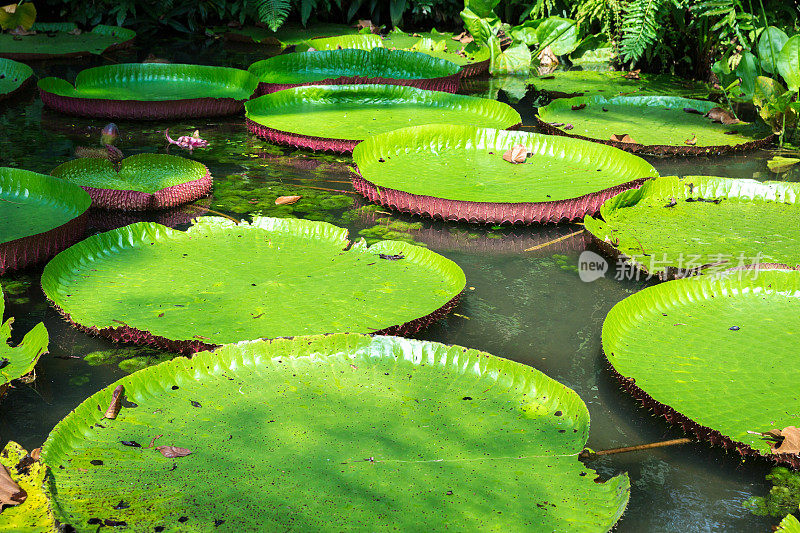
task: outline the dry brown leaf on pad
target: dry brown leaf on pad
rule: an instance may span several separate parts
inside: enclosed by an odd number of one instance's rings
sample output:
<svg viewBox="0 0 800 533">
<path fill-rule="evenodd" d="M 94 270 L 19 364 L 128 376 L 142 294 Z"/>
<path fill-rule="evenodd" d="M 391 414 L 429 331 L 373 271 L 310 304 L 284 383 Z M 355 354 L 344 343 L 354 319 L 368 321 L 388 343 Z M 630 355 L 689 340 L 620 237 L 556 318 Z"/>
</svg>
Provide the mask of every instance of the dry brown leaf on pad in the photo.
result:
<svg viewBox="0 0 800 533">
<path fill-rule="evenodd" d="M 793 426 L 789 426 L 779 431 L 777 430 L 772 430 L 768 433 L 774 436 L 778 439 L 777 442 L 770 443 L 771 452 L 775 454 L 783 453 L 794 454 L 800 454 L 800 428 Z"/>
<path fill-rule="evenodd" d="M 713 123 L 714 122 L 719 122 L 725 125 L 729 125 L 739 123 L 739 119 L 734 116 L 731 112 L 724 109 L 720 107 L 714 107 L 707 112 L 704 116 L 711 119 Z"/>
<path fill-rule="evenodd" d="M 692 146 L 696 145 L 697 142 L 697 138 L 695 134 L 693 137 L 684 141 L 684 144 Z"/>
<path fill-rule="evenodd" d="M 527 157 L 528 153 L 527 148 L 521 144 L 517 144 L 503 154 L 502 158 L 507 162 L 517 164 L 524 163 Z"/>
<path fill-rule="evenodd" d="M 110 419 L 115 419 L 119 413 L 121 406 L 122 397 L 124 393 L 124 385 L 118 385 L 112 394 L 112 397 L 109 406 L 105 412 L 104 417 Z"/>
<path fill-rule="evenodd" d="M 611 141 L 618 142 L 634 144 L 636 144 L 636 140 L 635 142 L 628 134 L 612 134 L 610 138 Z"/>
<path fill-rule="evenodd" d="M 169 458 L 174 458 L 183 457 L 187 456 L 192 453 L 190 450 L 184 448 L 173 446 L 158 446 L 154 448 L 154 449 L 160 452 L 164 457 Z"/>
<path fill-rule="evenodd" d="M 10 505 L 15 506 L 24 502 L 27 497 L 26 491 L 19 486 L 12 478 L 8 470 L 4 465 L 0 465 L 0 505 Z"/>
</svg>

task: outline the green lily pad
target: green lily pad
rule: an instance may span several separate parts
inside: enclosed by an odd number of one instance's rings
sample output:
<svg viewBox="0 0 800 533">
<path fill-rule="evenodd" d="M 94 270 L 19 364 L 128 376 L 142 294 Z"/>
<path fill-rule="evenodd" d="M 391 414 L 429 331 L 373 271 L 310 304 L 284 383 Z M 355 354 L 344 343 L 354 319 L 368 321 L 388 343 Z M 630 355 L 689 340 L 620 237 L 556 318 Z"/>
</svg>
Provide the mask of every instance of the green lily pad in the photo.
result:
<svg viewBox="0 0 800 533">
<path fill-rule="evenodd" d="M 12 478 L 26 494 L 26 499 L 21 505 L 4 507 L 0 521 L 0 532 L 21 533 L 51 533 L 56 530 L 54 519 L 48 500 L 43 488 L 46 468 L 38 461 L 29 462 L 31 458 L 28 452 L 17 443 L 10 440 L 0 454 L 0 462 L 10 474 Z"/>
<path fill-rule="evenodd" d="M 392 51 L 382 48 L 374 48 L 369 50 L 356 49 L 324 50 L 280 55 L 253 63 L 248 70 L 259 79 L 262 84 L 260 90 L 262 94 L 291 86 L 315 84 L 326 84 L 343 77 L 349 83 L 355 83 L 355 79 L 378 80 L 400 80 L 422 82 L 451 77 L 459 73 L 459 68 L 451 62 L 414 52 L 398 50 Z M 458 85 L 456 81 L 454 89 L 448 92 L 455 92 Z M 392 83 L 387 81 L 381 83 Z"/>
<path fill-rule="evenodd" d="M 649 153 L 659 155 L 686 155 L 717 154 L 754 149 L 769 144 L 775 138 L 766 129 L 750 123 L 741 122 L 729 125 L 714 122 L 702 115 L 719 105 L 713 102 L 666 96 L 640 96 L 607 98 L 600 96 L 584 96 L 572 98 L 557 99 L 538 110 L 537 123 L 545 133 L 575 137 L 618 147 L 627 151 Z M 613 135 L 618 138 L 628 135 L 630 142 L 611 140 Z"/>
<path fill-rule="evenodd" d="M 26 333 L 21 343 L 14 347 L 8 345 L 11 335 L 11 326 L 14 318 L 9 318 L 3 323 L 3 315 L 5 306 L 2 288 L 0 286 L 0 395 L 4 394 L 9 383 L 32 372 L 39 359 L 48 349 L 48 333 L 43 323 L 39 323 L 30 331 Z"/>
<path fill-rule="evenodd" d="M 417 331 L 453 307 L 465 285 L 464 273 L 455 263 L 428 250 L 399 242 L 385 241 L 369 247 L 362 241 L 351 243 L 347 238 L 347 230 L 325 223 L 295 219 L 255 218 L 252 224 L 236 224 L 224 218 L 202 217 L 185 233 L 152 223 L 139 223 L 91 237 L 61 253 L 45 267 L 41 283 L 48 298 L 72 321 L 82 327 L 116 339 L 155 344 L 174 352 L 253 339 L 335 332 Z"/>
<path fill-rule="evenodd" d="M 707 98 L 709 94 L 709 88 L 707 84 L 689 80 L 684 80 L 675 76 L 640 74 L 638 79 L 629 79 L 625 77 L 628 73 L 616 71 L 610 72 L 582 70 L 578 71 L 558 71 L 546 76 L 537 76 L 529 78 L 528 82 L 532 84 L 538 90 L 563 96 L 593 96 L 597 95 L 606 97 L 623 96 L 656 95 L 666 95 L 688 98 Z"/>
<path fill-rule="evenodd" d="M 258 80 L 247 71 L 233 68 L 196 65 L 149 63 L 132 63 L 101 66 L 80 71 L 76 79 L 75 86 L 60 78 L 50 77 L 39 80 L 38 85 L 43 101 L 47 106 L 66 113 L 101 117 L 147 119 L 155 119 L 233 114 L 241 111 L 244 101 L 251 97 L 257 88 Z"/>
<path fill-rule="evenodd" d="M 27 65 L 8 59 L 0 58 L 0 99 L 8 98 L 19 90 L 31 80 L 33 75 L 33 70 Z"/>
<path fill-rule="evenodd" d="M 532 368 L 475 350 L 401 338 L 339 334 L 243 343 L 152 367 L 126 377 L 89 398 L 57 425 L 43 446 L 42 461 L 50 468 L 46 488 L 53 499 L 55 516 L 79 530 L 87 529 L 91 519 L 123 521 L 133 530 L 229 531 L 268 530 L 340 531 L 354 528 L 368 530 L 474 531 L 483 529 L 545 531 L 609 531 L 622 513 L 628 500 L 629 482 L 625 473 L 603 482 L 576 458 L 588 438 L 589 413 L 576 393 Z M 101 419 L 116 385 L 122 385 L 133 408 L 123 408 L 115 420 Z M 147 445 L 157 436 L 154 446 L 178 446 L 192 453 L 171 460 Z"/>
<path fill-rule="evenodd" d="M 762 269 L 675 280 L 648 288 L 623 300 L 610 311 L 602 327 L 603 349 L 622 387 L 648 407 L 703 439 L 746 455 L 761 455 L 777 462 L 786 462 L 800 468 L 800 454 L 771 454 L 769 441 L 759 434 L 797 424 L 800 403 L 795 376 L 798 363 L 796 334 L 800 329 L 800 272 Z"/>
<path fill-rule="evenodd" d="M 452 39 L 454 33 L 440 33 L 436 31 L 421 33 L 409 34 L 396 29 L 387 35 L 386 40 L 371 34 L 363 35 L 319 38 L 308 41 L 308 45 L 318 50 L 325 50 L 341 48 L 358 48 L 367 50 L 377 47 L 383 47 L 392 50 L 404 50 L 423 53 L 432 57 L 449 61 L 461 67 L 463 75 L 475 75 L 488 69 L 488 62 L 490 58 L 490 47 L 481 47 L 472 42 L 466 45 Z M 480 68 L 477 64 L 487 62 Z"/>
<path fill-rule="evenodd" d="M 475 125 L 501 129 L 513 127 L 521 123 L 521 116 L 509 105 L 479 98 L 401 86 L 381 85 L 337 85 L 329 86 L 302 87 L 280 91 L 251 100 L 245 106 L 248 125 L 251 131 L 273 142 L 284 143 L 316 149 L 329 149 L 346 152 L 368 136 L 412 125 L 427 124 Z"/>
<path fill-rule="evenodd" d="M 785 517 L 781 521 L 776 532 L 781 533 L 800 533 L 800 520 L 792 514 L 790 514 Z"/>
<path fill-rule="evenodd" d="M 311 49 L 318 51 L 326 50 L 349 49 L 371 50 L 377 47 L 383 47 L 383 39 L 377 34 L 366 34 L 348 35 L 328 37 L 319 37 L 311 39 L 296 47 L 296 51 L 307 51 Z"/>
<path fill-rule="evenodd" d="M 114 26 L 97 25 L 92 31 L 75 34 L 64 31 L 59 27 L 51 27 L 37 22 L 34 27 L 36 34 L 16 38 L 8 33 L 0 34 L 0 57 L 23 61 L 85 56 L 92 54 L 99 55 L 112 50 L 129 46 L 137 34 L 132 30 Z"/>
<path fill-rule="evenodd" d="M 85 228 L 85 214 L 91 203 L 89 195 L 78 186 L 41 174 L 19 169 L 0 167 L 0 275 L 9 270 L 21 268 L 50 257 L 67 246 L 81 236 Z"/>
<path fill-rule="evenodd" d="M 620 254 L 641 270 L 664 279 L 684 276 L 688 274 L 712 272 L 761 263 L 778 263 L 793 267 L 800 264 L 800 251 L 797 247 L 797 229 L 800 225 L 800 204 L 795 202 L 800 192 L 799 183 L 770 182 L 702 176 L 689 176 L 684 179 L 665 177 L 646 183 L 637 191 L 628 191 L 607 201 L 600 210 L 603 220 L 586 217 L 585 227 L 611 254 Z"/>
<path fill-rule="evenodd" d="M 581 218 L 588 213 L 594 213 L 605 200 L 658 174 L 652 166 L 641 158 L 610 147 L 584 141 L 523 132 L 450 125 L 427 125 L 401 129 L 367 138 L 354 149 L 353 158 L 361 178 L 353 177 L 354 187 L 371 200 L 406 211 L 442 218 L 494 223 L 509 222 L 556 222 Z M 525 146 L 530 154 L 523 164 L 514 164 L 502 159 L 505 152 L 520 144 Z"/>
<path fill-rule="evenodd" d="M 248 26 L 238 28 L 220 27 L 215 29 L 215 33 L 221 33 L 228 39 L 236 41 L 256 43 L 265 45 L 278 46 L 286 48 L 302 43 L 309 39 L 319 37 L 330 37 L 340 35 L 357 34 L 358 30 L 354 27 L 340 24 L 316 23 L 308 27 L 295 24 L 288 23 L 283 25 L 275 32 L 267 28 Z"/>
<path fill-rule="evenodd" d="M 94 207 L 107 209 L 139 210 L 168 208 L 193 201 L 209 192 L 212 182 L 208 169 L 201 163 L 184 158 L 166 154 L 137 154 L 122 160 L 118 169 L 107 159 L 95 158 L 81 158 L 66 162 L 52 170 L 52 175 L 80 186 L 90 194 Z"/>
</svg>

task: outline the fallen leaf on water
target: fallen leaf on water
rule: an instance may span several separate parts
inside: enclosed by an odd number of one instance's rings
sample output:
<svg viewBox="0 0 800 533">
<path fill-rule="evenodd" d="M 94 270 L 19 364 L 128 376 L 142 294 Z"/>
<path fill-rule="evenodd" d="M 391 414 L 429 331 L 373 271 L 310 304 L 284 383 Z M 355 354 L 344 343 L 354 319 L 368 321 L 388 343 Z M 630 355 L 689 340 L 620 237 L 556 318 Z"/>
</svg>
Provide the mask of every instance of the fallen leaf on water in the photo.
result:
<svg viewBox="0 0 800 533">
<path fill-rule="evenodd" d="M 275 199 L 275 205 L 290 205 L 295 203 L 300 200 L 303 196 L 295 195 L 288 196 L 281 196 Z"/>
<path fill-rule="evenodd" d="M 104 415 L 105 418 L 111 419 L 115 419 L 119 413 L 121 408 L 122 395 L 124 394 L 124 389 L 123 385 L 118 385 L 113 392 L 109 407 L 107 409 Z"/>
<path fill-rule="evenodd" d="M 184 448 L 173 446 L 158 446 L 154 448 L 154 449 L 160 452 L 164 457 L 169 458 L 174 458 L 183 457 L 187 456 L 192 453 L 190 450 Z"/>
<path fill-rule="evenodd" d="M 0 465 L 0 505 L 18 505 L 26 500 L 27 496 L 26 491 L 19 486 L 12 478 L 9 472 L 5 466 Z"/>
<path fill-rule="evenodd" d="M 41 452 L 41 447 L 32 450 L 30 453 L 31 458 L 35 461 L 39 461 L 40 456 Z"/>
<path fill-rule="evenodd" d="M 731 112 L 719 107 L 714 107 L 707 112 L 704 116 L 711 119 L 713 123 L 714 122 L 718 122 L 727 125 L 735 124 L 741 122 Z"/>
<path fill-rule="evenodd" d="M 800 161 L 800 159 L 796 158 L 788 157 L 776 156 L 767 162 L 768 169 L 772 172 L 777 173 L 781 173 L 786 171 Z"/>
<path fill-rule="evenodd" d="M 772 454 L 773 453 L 785 453 L 796 454 L 800 453 L 800 428 L 793 426 L 789 426 L 779 431 L 777 430 L 772 430 L 768 433 L 776 437 L 778 441 L 770 444 Z"/>
<path fill-rule="evenodd" d="M 584 102 L 583 104 L 571 106 L 571 110 L 575 111 L 584 109 L 585 107 L 586 109 L 586 105 Z"/>
<path fill-rule="evenodd" d="M 517 144 L 503 154 L 502 158 L 507 162 L 517 164 L 524 163 L 527 157 L 528 153 L 527 148 L 521 144 Z"/>
<path fill-rule="evenodd" d="M 684 144 L 692 146 L 696 145 L 697 141 L 697 138 L 695 134 L 691 139 L 686 139 L 684 142 Z"/>
<path fill-rule="evenodd" d="M 610 140 L 615 142 L 630 143 L 635 144 L 636 142 L 627 134 L 612 134 L 610 138 Z"/>
<path fill-rule="evenodd" d="M 638 80 L 640 79 L 640 75 L 641 69 L 635 69 L 637 70 L 630 71 L 623 76 L 625 78 L 631 80 Z"/>
</svg>

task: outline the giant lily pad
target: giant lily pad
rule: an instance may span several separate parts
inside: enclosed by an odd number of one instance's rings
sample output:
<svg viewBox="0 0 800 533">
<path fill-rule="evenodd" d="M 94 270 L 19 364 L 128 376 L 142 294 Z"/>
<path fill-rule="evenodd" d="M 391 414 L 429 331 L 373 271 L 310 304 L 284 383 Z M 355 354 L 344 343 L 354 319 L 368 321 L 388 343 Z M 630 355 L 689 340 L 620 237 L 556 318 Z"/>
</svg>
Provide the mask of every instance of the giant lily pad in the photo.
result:
<svg viewBox="0 0 800 533">
<path fill-rule="evenodd" d="M 180 157 L 166 154 L 139 154 L 124 159 L 118 170 L 108 159 L 94 158 L 81 158 L 66 162 L 53 170 L 52 175 L 79 185 L 90 194 L 93 206 L 105 209 L 132 211 L 169 208 L 193 201 L 208 193 L 212 185 L 212 179 L 207 167 L 201 163 Z"/>
<path fill-rule="evenodd" d="M 575 220 L 596 212 L 605 200 L 658 174 L 650 164 L 637 156 L 594 143 L 525 132 L 449 125 L 427 125 L 401 129 L 370 137 L 356 147 L 353 154 L 359 175 L 352 178 L 355 189 L 374 202 L 403 211 L 445 219 L 487 223 L 537 223 Z M 514 146 L 522 144 L 531 155 L 521 165 L 504 161 L 503 154 Z"/>
<path fill-rule="evenodd" d="M 768 145 L 775 138 L 771 133 L 753 124 L 743 122 L 727 125 L 713 122 L 702 115 L 719 105 L 714 102 L 662 96 L 640 96 L 607 98 L 600 96 L 584 96 L 556 100 L 538 110 L 537 122 L 541 130 L 549 134 L 569 136 L 615 146 L 627 151 L 663 155 L 705 155 L 744 151 Z"/>
<path fill-rule="evenodd" d="M 263 96 L 246 103 L 247 124 L 250 131 L 271 142 L 313 149 L 347 153 L 368 136 L 415 124 L 433 124 L 473 125 L 497 128 L 512 128 L 521 124 L 521 117 L 513 108 L 503 103 L 472 97 L 391 85 L 335 85 L 335 86 L 301 87 Z"/>
<path fill-rule="evenodd" d="M 576 459 L 589 435 L 589 413 L 576 393 L 532 368 L 475 350 L 401 338 L 339 334 L 241 343 L 188 359 L 180 358 L 134 373 L 87 399 L 54 428 L 43 447 L 42 460 L 50 469 L 47 484 L 57 518 L 81 531 L 97 520 L 122 522 L 135 531 L 238 531 L 449 530 L 608 531 L 626 507 L 630 485 L 625 473 L 600 483 L 595 472 Z M 133 408 L 123 408 L 114 421 L 101 418 L 117 385 L 122 385 Z M 191 455 L 170 460 L 148 445 L 155 436 L 154 446 L 177 446 L 191 451 Z"/>
<path fill-rule="evenodd" d="M 800 204 L 796 203 L 800 190 L 800 183 L 769 182 L 701 176 L 690 176 L 683 179 L 674 177 L 662 178 L 647 183 L 638 191 L 628 191 L 606 202 L 600 210 L 603 220 L 586 217 L 585 227 L 605 250 L 612 255 L 620 254 L 642 271 L 667 279 L 697 273 L 716 271 L 762 263 L 777 263 L 794 267 L 800 264 L 800 251 L 797 246 L 800 223 Z"/>
<path fill-rule="evenodd" d="M 459 88 L 459 67 L 448 61 L 413 52 L 397 50 L 393 51 L 382 48 L 374 48 L 370 50 L 351 49 L 314 51 L 281 55 L 259 61 L 251 65 L 248 70 L 260 79 L 259 94 L 265 94 L 303 85 L 320 85 L 366 83 L 415 86 L 426 89 L 455 93 Z"/>
<path fill-rule="evenodd" d="M 12 348 L 8 343 L 11 336 L 11 326 L 14 318 L 9 318 L 3 323 L 4 303 L 2 288 L 0 286 L 0 397 L 4 394 L 10 382 L 23 377 L 31 373 L 42 354 L 46 353 L 48 348 L 48 333 L 43 323 L 40 323 L 27 333 L 20 344 Z"/>
<path fill-rule="evenodd" d="M 434 30 L 432 32 L 409 34 L 396 29 L 387 35 L 385 40 L 376 35 L 361 35 L 318 38 L 307 41 L 309 46 L 317 50 L 324 50 L 342 48 L 359 48 L 367 50 L 377 47 L 384 47 L 392 50 L 397 49 L 423 53 L 432 57 L 443 59 L 454 63 L 460 67 L 462 77 L 471 77 L 479 75 L 488 71 L 490 60 L 490 48 L 485 46 L 481 47 L 473 42 L 465 45 L 458 41 L 453 39 L 454 33 L 441 33 Z"/>
<path fill-rule="evenodd" d="M 24 89 L 33 79 L 33 70 L 27 65 L 8 59 L 4 59 L 0 58 L 0 100 L 8 98 Z"/>
<path fill-rule="evenodd" d="M 296 51 L 307 51 L 334 50 L 351 48 L 355 49 L 368 50 L 378 47 L 383 47 L 383 40 L 381 36 L 370 33 L 366 34 L 348 35 L 328 37 L 319 37 L 311 39 L 296 47 Z"/>
<path fill-rule="evenodd" d="M 271 46 L 279 46 L 283 48 L 290 48 L 312 38 L 354 34 L 359 33 L 355 27 L 340 24 L 320 23 L 315 23 L 306 28 L 298 24 L 288 23 L 281 26 L 277 31 L 273 31 L 268 28 L 251 26 L 246 26 L 239 28 L 222 27 L 214 29 L 216 33 L 221 33 L 227 40 L 249 43 L 256 43 Z"/>
<path fill-rule="evenodd" d="M 73 24 L 66 25 L 61 24 L 53 27 L 37 23 L 33 26 L 37 33 L 33 35 L 23 36 L 16 36 L 6 33 L 0 35 L 0 57 L 22 61 L 38 60 L 58 58 L 78 57 L 93 54 L 99 55 L 114 50 L 131 46 L 136 35 L 133 30 L 114 26 L 97 25 L 91 32 L 77 32 L 77 27 Z"/>
<path fill-rule="evenodd" d="M 455 306 L 466 282 L 463 271 L 451 261 L 423 248 L 389 240 L 367 247 L 363 241 L 350 243 L 346 230 L 326 223 L 295 219 L 255 218 L 253 223 L 237 225 L 224 218 L 203 217 L 185 233 L 152 223 L 139 223 L 91 237 L 56 256 L 45 268 L 41 283 L 48 298 L 75 323 L 88 330 L 120 340 L 159 345 L 173 351 L 191 352 L 211 346 L 259 338 L 335 332 L 414 332 L 437 320 Z"/>
<path fill-rule="evenodd" d="M 800 272 L 762 269 L 681 279 L 650 287 L 623 300 L 611 310 L 603 325 L 602 340 L 605 353 L 621 386 L 648 407 L 702 439 L 746 455 L 763 455 L 777 462 L 785 462 L 800 468 L 800 454 L 771 453 L 770 442 L 759 434 L 797 425 L 800 401 L 797 391 L 797 333 L 800 329 Z"/>
<path fill-rule="evenodd" d="M 9 270 L 18 269 L 48 259 L 80 238 L 86 228 L 86 213 L 91 203 L 89 195 L 77 186 L 45 175 L 13 168 L 0 168 L 0 275 Z"/>
<path fill-rule="evenodd" d="M 558 71 L 549 75 L 532 77 L 528 80 L 537 90 L 544 91 L 556 96 L 593 96 L 597 95 L 606 97 L 623 96 L 654 95 L 662 95 L 666 94 L 688 98 L 707 98 L 709 94 L 709 88 L 707 84 L 690 80 L 685 80 L 674 76 L 664 75 L 638 74 L 631 76 L 624 72 L 616 71 L 599 71 L 581 70 L 579 71 Z"/>
<path fill-rule="evenodd" d="M 117 119 L 121 118 L 147 120 L 225 115 L 240 113 L 244 102 L 252 96 L 259 80 L 246 71 L 232 68 L 195 65 L 151 63 L 141 64 L 135 63 L 102 66 L 81 71 L 77 77 L 75 87 L 63 79 L 51 77 L 42 79 L 38 83 L 42 100 L 47 106 L 62 112 L 85 116 Z"/>
</svg>

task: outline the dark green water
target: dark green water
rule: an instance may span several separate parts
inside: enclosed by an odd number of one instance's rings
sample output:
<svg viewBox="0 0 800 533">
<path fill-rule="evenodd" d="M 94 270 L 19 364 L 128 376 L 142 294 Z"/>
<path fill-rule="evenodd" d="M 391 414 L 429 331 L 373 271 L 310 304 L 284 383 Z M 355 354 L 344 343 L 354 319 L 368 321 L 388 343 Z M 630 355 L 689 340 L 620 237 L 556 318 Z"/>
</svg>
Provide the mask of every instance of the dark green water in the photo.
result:
<svg viewBox="0 0 800 533">
<path fill-rule="evenodd" d="M 122 134 L 118 146 L 127 154 L 167 151 L 162 131 L 169 126 L 173 136 L 189 134 L 197 127 L 211 147 L 196 151 L 192 157 L 209 166 L 215 181 L 215 195 L 186 208 L 163 214 L 96 220 L 98 229 L 146 219 L 185 227 L 189 219 L 209 208 L 239 218 L 258 213 L 270 216 L 293 216 L 323 220 L 350 228 L 352 236 L 399 238 L 421 243 L 457 262 L 467 272 L 468 288 L 456 315 L 419 334 L 418 338 L 477 348 L 533 366 L 577 391 L 588 405 L 593 420 L 589 447 L 604 449 L 682 437 L 681 433 L 639 407 L 617 387 L 606 371 L 599 341 L 603 319 L 612 305 L 647 285 L 644 280 L 614 280 L 614 265 L 605 277 L 590 283 L 581 282 L 577 272 L 578 256 L 586 247 L 580 234 L 531 253 L 523 250 L 579 230 L 575 225 L 495 229 L 417 219 L 367 208 L 349 185 L 348 157 L 323 156 L 269 146 L 247 133 L 241 117 L 186 122 L 158 123 L 117 122 Z M 607 457 L 590 463 L 605 477 L 628 471 L 632 483 L 631 500 L 617 531 L 769 531 L 773 520 L 751 516 L 740 504 L 751 495 L 762 495 L 769 489 L 763 478 L 770 468 L 763 462 L 742 460 L 705 444 L 688 445 Z M 42 320 L 51 334 L 50 354 L 41 359 L 33 386 L 21 385 L 9 392 L 0 411 L 0 441 L 16 440 L 29 449 L 40 446 L 55 423 L 92 393 L 142 365 L 167 356 L 118 347 L 70 328 L 47 304 L 38 285 L 41 266 L 0 278 L 7 295 L 7 316 L 16 316 L 14 340 Z M 71 156 L 76 145 L 96 145 L 105 122 L 73 118 L 47 111 L 32 95 L 0 110 L 0 164 L 47 173 Z M 734 157 L 677 159 L 650 159 L 662 175 L 709 175 L 763 179 L 799 179 L 800 174 L 770 175 L 765 162 L 772 155 L 763 152 Z M 243 67 L 265 56 L 265 52 L 225 47 L 221 42 L 156 43 L 113 57 L 117 61 L 140 61 L 149 53 L 178 62 L 194 62 Z M 89 61 L 56 62 L 35 66 L 38 76 L 56 74 L 72 80 L 80 69 L 106 63 L 98 57 Z M 514 104 L 530 127 L 533 113 L 530 96 Z M 274 207 L 275 196 L 299 194 L 304 198 L 293 206 Z M 476 91 L 489 90 L 490 82 L 473 84 Z M 189 155 L 173 147 L 171 153 Z M 325 191 L 308 186 L 345 191 Z"/>
</svg>

